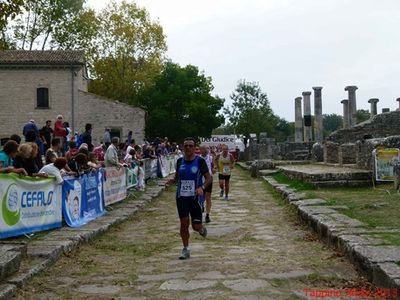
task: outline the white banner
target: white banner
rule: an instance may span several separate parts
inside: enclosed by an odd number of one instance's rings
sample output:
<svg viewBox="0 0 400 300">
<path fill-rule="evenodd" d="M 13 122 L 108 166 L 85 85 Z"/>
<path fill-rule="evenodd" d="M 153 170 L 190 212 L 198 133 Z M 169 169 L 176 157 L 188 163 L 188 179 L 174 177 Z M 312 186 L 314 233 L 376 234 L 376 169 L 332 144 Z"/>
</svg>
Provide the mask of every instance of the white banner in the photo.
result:
<svg viewBox="0 0 400 300">
<path fill-rule="evenodd" d="M 127 195 L 126 184 L 126 177 L 125 168 L 107 167 L 109 168 L 105 168 L 105 180 L 103 185 L 104 189 L 104 201 L 106 206 L 116 202 L 121 201 L 125 199 Z"/>
<path fill-rule="evenodd" d="M 44 178 L 21 177 L 16 174 L 0 174 L 0 198 L 1 202 L 0 223 L 0 238 L 4 238 L 40 231 L 47 230 L 52 228 L 61 227 L 62 213 L 61 186 L 56 184 L 54 177 Z"/>
<path fill-rule="evenodd" d="M 236 147 L 237 147 L 241 150 L 239 151 L 244 151 L 245 147 L 244 143 L 234 135 L 213 135 L 209 138 L 205 138 L 201 137 L 200 139 L 200 143 L 201 145 L 212 146 L 218 147 L 224 144 L 228 146 L 229 151 L 231 152 L 235 151 Z"/>
</svg>

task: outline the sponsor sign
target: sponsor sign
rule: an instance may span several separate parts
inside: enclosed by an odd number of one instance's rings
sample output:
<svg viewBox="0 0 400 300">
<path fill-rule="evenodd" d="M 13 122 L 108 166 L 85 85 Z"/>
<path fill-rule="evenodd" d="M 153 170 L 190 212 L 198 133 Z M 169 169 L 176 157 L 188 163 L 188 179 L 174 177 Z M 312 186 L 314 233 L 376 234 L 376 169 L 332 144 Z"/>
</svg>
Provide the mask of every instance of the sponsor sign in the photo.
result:
<svg viewBox="0 0 400 300">
<path fill-rule="evenodd" d="M 239 139 L 237 139 L 235 135 L 213 135 L 209 138 L 205 138 L 201 137 L 200 140 L 200 144 L 202 145 L 213 146 L 217 147 L 223 144 L 227 145 L 230 152 L 234 152 L 237 146 L 238 148 L 239 146 L 240 151 L 244 151 L 245 146 L 244 146 L 243 142 Z"/>
<path fill-rule="evenodd" d="M 103 193 L 102 187 L 104 172 L 102 168 L 93 172 L 77 177 L 70 177 L 64 178 L 63 189 L 62 188 L 63 196 L 63 206 L 62 204 L 64 218 L 68 226 L 73 227 L 79 227 L 91 221 L 104 214 Z"/>
<path fill-rule="evenodd" d="M 6 238 L 54 228 L 61 227 L 61 186 L 56 184 L 54 177 L 44 178 L 21 177 L 16 174 L 0 174 L 0 198 L 1 202 L 0 223 L 0 238 Z"/>
<path fill-rule="evenodd" d="M 127 194 L 126 187 L 126 172 L 125 168 L 108 167 L 110 168 L 105 168 L 105 180 L 103 185 L 104 187 L 104 202 L 106 206 L 121 201 L 126 198 Z"/>
<path fill-rule="evenodd" d="M 140 167 L 136 166 L 133 168 L 126 168 L 126 188 L 128 189 L 134 187 L 136 187 L 138 184 L 138 174 L 139 168 Z"/>
<path fill-rule="evenodd" d="M 394 181 L 395 177 L 394 169 L 394 165 L 398 162 L 399 158 L 399 149 L 395 148 L 388 148 L 384 149 L 378 149 L 374 150 L 375 161 L 376 181 Z"/>
</svg>

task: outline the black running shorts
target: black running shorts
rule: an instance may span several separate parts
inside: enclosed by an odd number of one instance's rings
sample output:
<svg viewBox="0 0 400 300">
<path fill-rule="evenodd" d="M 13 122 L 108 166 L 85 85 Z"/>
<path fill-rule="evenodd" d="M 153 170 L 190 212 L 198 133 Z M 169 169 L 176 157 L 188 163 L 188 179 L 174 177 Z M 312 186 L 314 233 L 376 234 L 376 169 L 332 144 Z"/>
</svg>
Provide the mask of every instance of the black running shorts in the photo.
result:
<svg viewBox="0 0 400 300">
<path fill-rule="evenodd" d="M 230 175 L 224 175 L 220 174 L 218 175 L 219 179 L 219 180 L 223 180 L 228 181 L 230 180 Z"/>
<path fill-rule="evenodd" d="M 194 198 L 186 197 L 178 197 L 176 200 L 177 208 L 179 216 L 180 219 L 188 217 L 190 213 L 192 224 L 201 224 L 202 222 L 202 207 L 198 201 L 198 197 Z"/>
</svg>

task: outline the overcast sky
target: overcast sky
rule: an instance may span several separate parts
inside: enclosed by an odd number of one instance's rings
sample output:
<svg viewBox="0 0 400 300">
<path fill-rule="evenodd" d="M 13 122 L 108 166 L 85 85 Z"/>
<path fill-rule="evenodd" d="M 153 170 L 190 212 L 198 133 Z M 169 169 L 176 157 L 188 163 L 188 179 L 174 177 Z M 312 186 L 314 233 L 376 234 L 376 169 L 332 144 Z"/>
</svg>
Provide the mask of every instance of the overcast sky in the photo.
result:
<svg viewBox="0 0 400 300">
<path fill-rule="evenodd" d="M 214 93 L 226 99 L 225 106 L 231 103 L 229 96 L 236 86 L 238 80 L 256 81 L 267 94 L 274 112 L 289 121 L 294 121 L 294 98 L 301 96 L 302 91 L 312 91 L 312 86 L 322 86 L 323 113 L 333 113 L 342 114 L 342 106 L 339 102 L 347 97 L 344 87 L 348 85 L 357 85 L 357 109 L 369 109 L 368 98 L 379 98 L 378 113 L 383 108 L 397 109 L 399 104 L 396 100 L 400 95 L 400 0 L 142 0 L 136 0 L 139 5 L 146 8 L 152 20 L 158 20 L 162 26 L 167 37 L 168 57 L 182 66 L 189 64 L 195 65 L 213 79 Z M 88 0 L 89 6 L 101 9 L 110 1 L 106 0 Z"/>
</svg>

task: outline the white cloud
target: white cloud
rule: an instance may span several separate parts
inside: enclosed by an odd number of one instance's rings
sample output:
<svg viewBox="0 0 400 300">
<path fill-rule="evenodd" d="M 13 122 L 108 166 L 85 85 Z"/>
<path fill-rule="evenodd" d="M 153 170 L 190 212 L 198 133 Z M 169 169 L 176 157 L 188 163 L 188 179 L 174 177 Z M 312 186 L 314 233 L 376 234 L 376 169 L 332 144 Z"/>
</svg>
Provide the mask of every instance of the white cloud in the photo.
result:
<svg viewBox="0 0 400 300">
<path fill-rule="evenodd" d="M 375 97 L 381 98 L 379 107 L 397 108 L 398 104 L 395 100 L 400 94 L 398 82 L 400 66 L 398 55 L 400 49 L 400 0 L 325 0 L 321 1 L 313 0 L 204 0 L 200 1 L 188 0 L 138 0 L 136 3 L 148 10 L 153 20 L 159 20 L 167 36 L 168 56 L 174 61 L 182 65 L 193 64 L 204 70 L 205 74 L 212 77 L 215 88 L 214 92 L 228 100 L 238 80 L 244 78 L 249 81 L 258 81 L 264 92 L 268 94 L 274 112 L 290 121 L 294 119 L 294 98 L 301 95 L 302 91 L 311 90 L 312 86 L 323 86 L 323 113 L 342 113 L 340 101 L 348 96 L 343 87 L 354 84 L 358 86 L 357 96 L 359 108 L 369 109 L 367 99 Z M 88 3 L 99 8 L 104 6 L 106 0 L 90 0 Z"/>
</svg>

